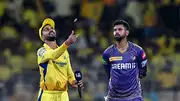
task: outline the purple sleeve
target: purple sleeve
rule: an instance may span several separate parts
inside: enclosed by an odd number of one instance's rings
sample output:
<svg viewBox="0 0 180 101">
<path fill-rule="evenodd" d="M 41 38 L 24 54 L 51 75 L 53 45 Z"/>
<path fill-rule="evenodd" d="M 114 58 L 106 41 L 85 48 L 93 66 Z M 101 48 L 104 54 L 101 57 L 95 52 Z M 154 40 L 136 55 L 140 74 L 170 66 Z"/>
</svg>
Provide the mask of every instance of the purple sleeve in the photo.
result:
<svg viewBox="0 0 180 101">
<path fill-rule="evenodd" d="M 104 67 L 106 74 L 107 72 L 108 80 L 110 77 L 110 65 L 109 58 L 109 54 L 105 51 L 103 54 L 102 59 L 102 63 Z"/>
<path fill-rule="evenodd" d="M 144 78 L 147 74 L 147 58 L 145 53 L 143 49 L 141 49 L 140 51 L 139 49 L 138 56 L 138 61 L 139 73 L 139 77 L 140 79 Z"/>
</svg>

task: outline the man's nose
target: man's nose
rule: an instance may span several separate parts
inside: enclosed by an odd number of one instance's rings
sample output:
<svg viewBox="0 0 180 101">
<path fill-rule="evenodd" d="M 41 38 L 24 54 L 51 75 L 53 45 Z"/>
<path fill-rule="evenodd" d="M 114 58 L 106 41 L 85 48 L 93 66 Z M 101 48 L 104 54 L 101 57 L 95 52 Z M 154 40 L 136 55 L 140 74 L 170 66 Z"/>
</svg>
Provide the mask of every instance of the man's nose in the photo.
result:
<svg viewBox="0 0 180 101">
<path fill-rule="evenodd" d="M 54 33 L 54 29 L 50 29 L 50 33 L 52 30 Z"/>
</svg>

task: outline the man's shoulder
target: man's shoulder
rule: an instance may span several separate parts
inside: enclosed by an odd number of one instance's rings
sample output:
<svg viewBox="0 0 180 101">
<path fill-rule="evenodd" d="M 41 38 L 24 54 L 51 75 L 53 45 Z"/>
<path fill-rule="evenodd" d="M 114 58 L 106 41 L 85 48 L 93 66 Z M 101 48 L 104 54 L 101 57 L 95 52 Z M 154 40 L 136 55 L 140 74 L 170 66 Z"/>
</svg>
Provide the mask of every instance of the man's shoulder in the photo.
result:
<svg viewBox="0 0 180 101">
<path fill-rule="evenodd" d="M 115 44 L 111 45 L 107 48 L 105 49 L 103 53 L 105 54 L 110 53 L 112 52 L 114 45 Z"/>
<path fill-rule="evenodd" d="M 43 47 L 40 47 L 37 51 L 37 55 L 40 56 L 46 51 L 45 47 L 41 46 Z"/>
<path fill-rule="evenodd" d="M 132 42 L 130 42 L 132 48 L 138 51 L 143 50 L 143 48 L 137 44 Z"/>
</svg>

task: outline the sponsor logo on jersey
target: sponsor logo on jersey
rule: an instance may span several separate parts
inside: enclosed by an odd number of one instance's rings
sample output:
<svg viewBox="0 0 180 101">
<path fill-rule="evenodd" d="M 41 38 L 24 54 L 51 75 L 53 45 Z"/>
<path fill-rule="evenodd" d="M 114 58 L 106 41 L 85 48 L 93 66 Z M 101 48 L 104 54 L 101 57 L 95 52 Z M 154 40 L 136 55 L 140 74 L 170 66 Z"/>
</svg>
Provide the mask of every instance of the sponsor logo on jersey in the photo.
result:
<svg viewBox="0 0 180 101">
<path fill-rule="evenodd" d="M 114 64 L 110 65 L 112 66 L 112 69 L 134 69 L 136 67 L 136 63 L 116 63 L 118 64 Z"/>
<path fill-rule="evenodd" d="M 109 61 L 115 61 L 122 60 L 124 58 L 121 56 L 117 56 L 119 57 L 111 57 L 110 56 Z"/>
<path fill-rule="evenodd" d="M 65 66 L 67 63 L 65 62 L 54 62 L 61 67 Z"/>
</svg>

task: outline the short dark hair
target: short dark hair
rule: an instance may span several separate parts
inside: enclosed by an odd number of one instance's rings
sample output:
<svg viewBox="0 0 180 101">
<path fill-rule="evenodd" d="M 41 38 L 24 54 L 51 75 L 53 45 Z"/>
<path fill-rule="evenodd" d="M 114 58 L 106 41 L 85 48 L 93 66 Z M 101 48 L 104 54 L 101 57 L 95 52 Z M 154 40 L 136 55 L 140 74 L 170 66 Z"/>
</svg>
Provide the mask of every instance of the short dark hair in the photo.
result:
<svg viewBox="0 0 180 101">
<path fill-rule="evenodd" d="M 117 25 L 122 25 L 128 30 L 130 30 L 130 26 L 129 26 L 128 22 L 127 22 L 123 20 L 115 20 L 113 23 L 113 27 Z"/>
</svg>

